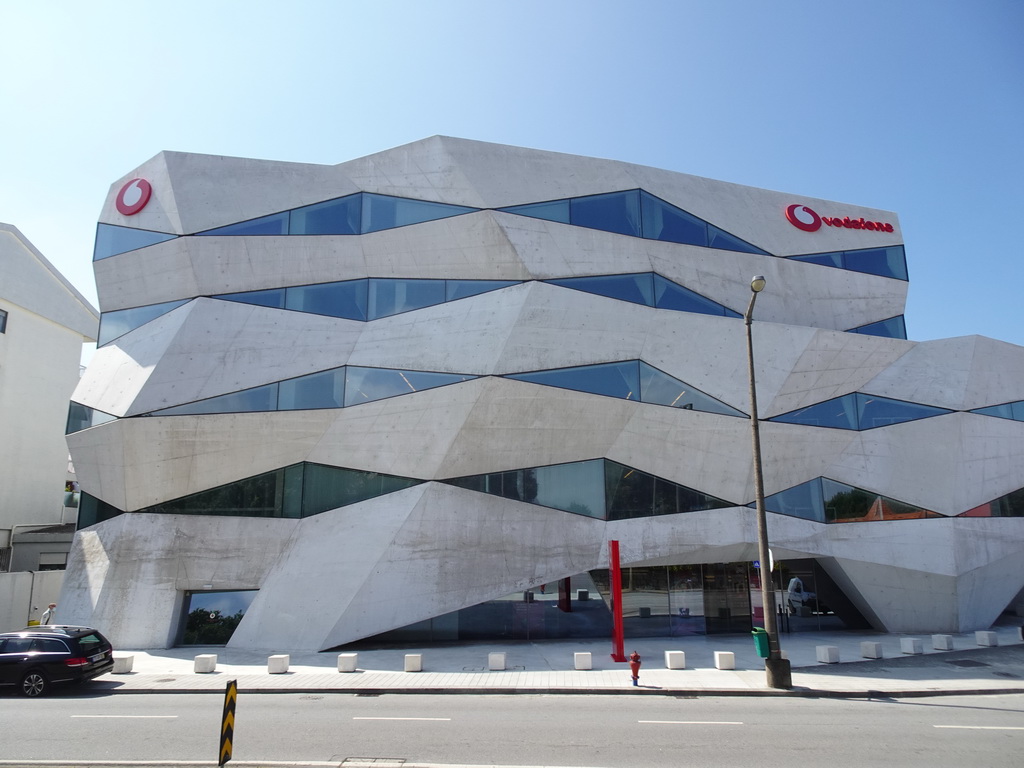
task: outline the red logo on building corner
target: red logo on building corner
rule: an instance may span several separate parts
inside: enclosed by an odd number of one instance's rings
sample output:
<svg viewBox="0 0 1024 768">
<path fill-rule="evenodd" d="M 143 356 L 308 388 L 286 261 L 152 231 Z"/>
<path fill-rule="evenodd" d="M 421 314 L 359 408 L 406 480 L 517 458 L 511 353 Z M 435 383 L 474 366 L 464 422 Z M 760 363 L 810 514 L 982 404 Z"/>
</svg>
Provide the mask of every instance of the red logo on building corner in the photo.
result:
<svg viewBox="0 0 1024 768">
<path fill-rule="evenodd" d="M 116 197 L 115 204 L 118 211 L 125 216 L 131 216 L 142 210 L 148 203 L 152 194 L 152 188 L 149 182 L 144 179 L 138 178 L 130 181 L 122 187 Z"/>
<path fill-rule="evenodd" d="M 819 216 L 816 212 L 806 206 L 799 204 L 792 204 L 785 209 L 785 217 L 796 227 L 807 232 L 816 232 L 824 222 L 826 226 L 884 232 L 894 232 L 893 224 L 866 220 L 864 218 L 836 217 Z"/>
</svg>

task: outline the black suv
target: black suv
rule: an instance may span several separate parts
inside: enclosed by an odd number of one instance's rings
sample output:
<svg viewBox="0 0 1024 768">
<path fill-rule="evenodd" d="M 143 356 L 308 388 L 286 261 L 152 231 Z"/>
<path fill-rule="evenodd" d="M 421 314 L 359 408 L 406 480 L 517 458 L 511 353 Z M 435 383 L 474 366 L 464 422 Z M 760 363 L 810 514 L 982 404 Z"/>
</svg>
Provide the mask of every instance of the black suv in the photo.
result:
<svg viewBox="0 0 1024 768">
<path fill-rule="evenodd" d="M 99 631 L 86 627 L 55 625 L 27 627 L 19 631 L 0 634 L 0 686 L 17 685 L 23 695 L 31 697 L 39 696 L 48 691 L 51 684 L 67 682 L 80 683 L 110 671 L 114 664 L 112 646 Z"/>
</svg>

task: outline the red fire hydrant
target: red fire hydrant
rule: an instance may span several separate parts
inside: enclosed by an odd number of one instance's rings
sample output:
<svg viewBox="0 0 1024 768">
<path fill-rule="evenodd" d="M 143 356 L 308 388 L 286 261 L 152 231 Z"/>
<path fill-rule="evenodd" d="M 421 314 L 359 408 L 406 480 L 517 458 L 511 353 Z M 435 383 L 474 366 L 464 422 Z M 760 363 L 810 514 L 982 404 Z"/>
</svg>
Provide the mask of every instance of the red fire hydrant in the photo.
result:
<svg viewBox="0 0 1024 768">
<path fill-rule="evenodd" d="M 639 673 L 641 665 L 641 657 L 635 649 L 629 657 L 629 664 L 631 672 L 633 686 L 638 686 Z"/>
</svg>

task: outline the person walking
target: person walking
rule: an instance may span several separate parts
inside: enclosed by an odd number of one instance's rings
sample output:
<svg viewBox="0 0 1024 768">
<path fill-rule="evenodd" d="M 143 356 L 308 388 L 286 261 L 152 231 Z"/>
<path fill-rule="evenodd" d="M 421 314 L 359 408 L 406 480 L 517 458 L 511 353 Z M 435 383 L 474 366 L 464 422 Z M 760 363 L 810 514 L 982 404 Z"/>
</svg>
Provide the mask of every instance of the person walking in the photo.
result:
<svg viewBox="0 0 1024 768">
<path fill-rule="evenodd" d="M 46 625 L 55 623 L 57 617 L 55 617 L 57 605 L 56 603 L 50 603 L 47 608 L 42 614 L 40 622 L 41 625 Z"/>
<path fill-rule="evenodd" d="M 638 686 L 639 673 L 641 665 L 641 657 L 635 649 L 629 657 L 629 664 L 632 676 L 632 686 Z"/>
</svg>

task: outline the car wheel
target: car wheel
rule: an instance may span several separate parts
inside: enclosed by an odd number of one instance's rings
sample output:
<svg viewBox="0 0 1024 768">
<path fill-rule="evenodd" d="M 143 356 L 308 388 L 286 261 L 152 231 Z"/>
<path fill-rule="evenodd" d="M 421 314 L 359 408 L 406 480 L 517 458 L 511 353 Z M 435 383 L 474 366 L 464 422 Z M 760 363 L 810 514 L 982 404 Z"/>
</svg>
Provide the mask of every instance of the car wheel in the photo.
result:
<svg viewBox="0 0 1024 768">
<path fill-rule="evenodd" d="M 43 673 L 34 670 L 27 673 L 22 679 L 20 687 L 21 693 L 27 697 L 37 697 L 42 695 L 49 689 L 49 682 Z"/>
</svg>

